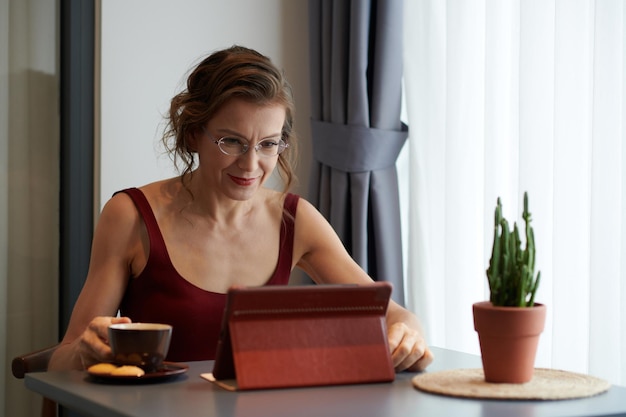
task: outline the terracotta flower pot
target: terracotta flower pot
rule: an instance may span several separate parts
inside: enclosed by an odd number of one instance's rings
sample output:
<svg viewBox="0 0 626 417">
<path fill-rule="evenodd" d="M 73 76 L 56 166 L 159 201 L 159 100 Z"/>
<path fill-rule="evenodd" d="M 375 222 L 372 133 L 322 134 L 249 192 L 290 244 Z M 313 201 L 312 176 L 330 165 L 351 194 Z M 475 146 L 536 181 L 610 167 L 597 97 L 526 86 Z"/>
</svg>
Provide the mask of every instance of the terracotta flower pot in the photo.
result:
<svg viewBox="0 0 626 417">
<path fill-rule="evenodd" d="M 544 328 L 546 313 L 545 305 L 535 303 L 534 307 L 495 307 L 488 301 L 473 304 L 474 325 L 479 337 L 484 374 L 486 382 L 503 383 L 524 383 L 530 381 L 533 375 L 536 353 L 539 337 Z"/>
</svg>

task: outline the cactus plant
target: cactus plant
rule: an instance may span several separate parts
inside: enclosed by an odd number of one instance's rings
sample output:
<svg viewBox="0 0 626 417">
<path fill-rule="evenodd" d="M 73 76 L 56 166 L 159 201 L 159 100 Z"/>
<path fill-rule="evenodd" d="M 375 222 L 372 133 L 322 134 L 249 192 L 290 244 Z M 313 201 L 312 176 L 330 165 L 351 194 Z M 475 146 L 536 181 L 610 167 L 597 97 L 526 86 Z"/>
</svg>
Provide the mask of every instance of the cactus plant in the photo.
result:
<svg viewBox="0 0 626 417">
<path fill-rule="evenodd" d="M 522 216 L 525 223 L 525 235 L 526 245 L 523 249 L 517 224 L 514 223 L 513 231 L 510 230 L 508 221 L 502 215 L 502 205 L 498 196 L 495 212 L 494 227 L 494 238 L 491 258 L 486 272 L 490 289 L 490 301 L 495 306 L 528 307 L 534 306 L 535 295 L 540 282 L 540 271 L 534 277 L 535 265 L 535 245 L 533 228 L 531 226 L 531 215 L 528 209 L 528 194 L 524 192 L 524 208 Z"/>
</svg>

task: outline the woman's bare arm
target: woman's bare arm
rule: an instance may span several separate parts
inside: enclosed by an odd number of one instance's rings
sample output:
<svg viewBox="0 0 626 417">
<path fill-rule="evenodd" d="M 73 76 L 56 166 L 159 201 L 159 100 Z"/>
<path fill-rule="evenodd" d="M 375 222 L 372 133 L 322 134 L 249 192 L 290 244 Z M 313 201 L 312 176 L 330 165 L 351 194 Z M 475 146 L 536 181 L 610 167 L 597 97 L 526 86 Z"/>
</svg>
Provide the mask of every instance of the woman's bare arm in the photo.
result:
<svg viewBox="0 0 626 417">
<path fill-rule="evenodd" d="M 116 314 L 130 275 L 132 259 L 141 248 L 141 233 L 142 223 L 132 201 L 128 196 L 120 194 L 113 197 L 104 207 L 94 234 L 89 269 L 85 283 L 73 310 L 66 334 L 50 361 L 49 369 L 83 369 L 94 363 L 110 360 L 111 352 L 107 342 L 108 325 L 114 322 L 128 322 L 128 318 L 114 318 Z"/>
<path fill-rule="evenodd" d="M 342 284 L 347 283 L 366 284 L 374 282 L 367 274 L 349 255 L 340 239 L 325 218 L 306 200 L 301 199 L 298 205 L 295 231 L 294 258 L 296 265 L 302 269 L 316 282 L 322 284 Z M 401 371 L 406 369 L 416 371 L 425 369 L 434 359 L 432 352 L 428 349 L 419 320 L 414 314 L 390 300 L 386 318 L 389 344 L 393 363 L 396 370 Z"/>
</svg>

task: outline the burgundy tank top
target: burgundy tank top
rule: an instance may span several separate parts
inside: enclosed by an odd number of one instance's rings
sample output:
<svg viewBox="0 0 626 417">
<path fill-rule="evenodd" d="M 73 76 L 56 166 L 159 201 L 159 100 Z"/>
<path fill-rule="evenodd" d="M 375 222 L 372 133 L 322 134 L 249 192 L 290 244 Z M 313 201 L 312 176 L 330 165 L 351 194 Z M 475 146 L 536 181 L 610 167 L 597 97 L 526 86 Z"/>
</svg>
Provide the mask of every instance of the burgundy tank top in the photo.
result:
<svg viewBox="0 0 626 417">
<path fill-rule="evenodd" d="M 151 322 L 171 324 L 173 328 L 170 346 L 166 361 L 190 361 L 215 359 L 216 347 L 221 327 L 226 298 L 225 294 L 206 291 L 185 280 L 176 270 L 172 264 L 154 214 L 144 194 L 138 188 L 131 188 L 120 191 L 129 195 L 134 202 L 146 226 L 149 235 L 150 249 L 146 266 L 139 276 L 131 278 L 120 306 L 120 315 L 129 317 L 135 322 Z M 299 196 L 292 194 L 287 194 L 284 205 L 285 211 L 281 225 L 279 258 L 274 273 L 265 285 L 286 285 L 290 278 L 293 251 L 294 223 Z"/>
</svg>

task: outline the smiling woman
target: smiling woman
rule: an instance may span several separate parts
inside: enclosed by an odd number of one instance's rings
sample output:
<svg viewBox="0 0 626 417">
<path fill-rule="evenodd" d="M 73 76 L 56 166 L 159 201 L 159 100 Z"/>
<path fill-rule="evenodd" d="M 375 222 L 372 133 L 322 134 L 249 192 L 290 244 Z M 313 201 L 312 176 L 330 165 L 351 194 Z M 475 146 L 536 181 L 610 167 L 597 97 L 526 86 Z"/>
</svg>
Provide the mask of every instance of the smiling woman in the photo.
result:
<svg viewBox="0 0 626 417">
<path fill-rule="evenodd" d="M 266 56 L 246 47 L 235 46 L 213 53 L 199 63 L 190 73 L 186 89 L 173 97 L 163 140 L 181 171 L 174 177 L 119 191 L 106 203 L 95 231 L 88 274 L 65 335 L 50 361 L 50 369 L 83 369 L 93 364 L 114 360 L 108 341 L 108 329 L 111 324 L 132 322 L 163 323 L 174 327 L 166 360 L 183 362 L 215 358 L 227 293 L 230 288 L 288 284 L 293 268 L 301 268 L 318 284 L 372 284 L 373 280 L 351 257 L 326 219 L 307 201 L 287 189 L 293 179 L 291 164 L 296 143 L 293 127 L 294 105 L 290 87 L 283 75 Z M 422 370 L 433 360 L 416 316 L 392 301 L 387 309 L 386 322 L 389 353 L 396 370 Z M 280 191 L 265 186 L 275 168 L 279 170 L 286 188 Z"/>
</svg>

